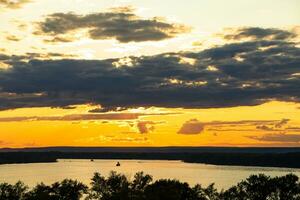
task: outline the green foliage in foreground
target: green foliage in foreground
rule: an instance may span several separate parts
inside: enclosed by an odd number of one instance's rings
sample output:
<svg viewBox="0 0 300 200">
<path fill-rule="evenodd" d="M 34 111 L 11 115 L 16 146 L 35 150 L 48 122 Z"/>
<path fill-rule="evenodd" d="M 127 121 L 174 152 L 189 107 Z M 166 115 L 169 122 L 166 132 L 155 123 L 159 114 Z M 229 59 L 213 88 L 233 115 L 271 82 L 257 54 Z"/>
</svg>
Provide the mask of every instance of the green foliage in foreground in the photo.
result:
<svg viewBox="0 0 300 200">
<path fill-rule="evenodd" d="M 203 187 L 199 184 L 192 187 L 187 183 L 184 183 L 177 180 L 163 179 L 154 181 L 150 175 L 146 175 L 142 172 L 137 173 L 131 181 L 124 175 L 112 171 L 107 179 L 99 173 L 95 173 L 89 188 L 85 185 L 77 181 L 66 179 L 61 182 L 57 182 L 51 185 L 46 185 L 42 183 L 37 185 L 31 190 L 20 181 L 14 185 L 4 183 L 0 184 L 0 200 L 77 200 L 81 199 L 92 200 L 300 200 L 300 183 L 297 175 L 289 174 L 285 176 L 272 178 L 263 174 L 257 175 L 253 175 L 227 190 L 217 191 L 213 183 L 207 187 Z"/>
</svg>

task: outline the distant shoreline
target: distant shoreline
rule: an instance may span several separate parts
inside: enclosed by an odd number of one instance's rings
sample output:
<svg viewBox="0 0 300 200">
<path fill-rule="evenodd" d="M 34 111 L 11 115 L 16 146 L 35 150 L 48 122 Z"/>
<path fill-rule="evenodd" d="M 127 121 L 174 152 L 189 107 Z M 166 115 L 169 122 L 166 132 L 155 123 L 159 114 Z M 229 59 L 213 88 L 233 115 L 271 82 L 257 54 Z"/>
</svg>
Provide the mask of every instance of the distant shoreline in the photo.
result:
<svg viewBox="0 0 300 200">
<path fill-rule="evenodd" d="M 218 165 L 245 166 L 270 167 L 300 168 L 300 148 L 220 148 L 200 148 L 181 148 L 177 147 L 157 148 L 81 148 L 75 147 L 71 148 L 53 147 L 54 148 L 26 149 L 12 150 L 8 151 L 0 150 L 0 164 L 10 164 L 33 163 L 42 163 L 55 162 L 59 159 L 120 159 L 155 160 L 180 160 L 189 163 L 198 163 Z"/>
<path fill-rule="evenodd" d="M 162 152 L 168 153 L 175 152 L 187 152 L 191 153 L 208 152 L 212 153 L 213 152 L 229 152 L 252 153 L 283 153 L 300 152 L 300 147 L 228 147 L 224 146 L 224 147 L 203 146 L 199 147 L 177 146 L 155 147 L 94 147 L 60 146 L 52 146 L 50 147 L 36 147 L 14 148 L 0 148 L 0 153 L 3 152 L 48 152 L 52 151 L 57 152 L 151 152 L 149 153 Z"/>
</svg>

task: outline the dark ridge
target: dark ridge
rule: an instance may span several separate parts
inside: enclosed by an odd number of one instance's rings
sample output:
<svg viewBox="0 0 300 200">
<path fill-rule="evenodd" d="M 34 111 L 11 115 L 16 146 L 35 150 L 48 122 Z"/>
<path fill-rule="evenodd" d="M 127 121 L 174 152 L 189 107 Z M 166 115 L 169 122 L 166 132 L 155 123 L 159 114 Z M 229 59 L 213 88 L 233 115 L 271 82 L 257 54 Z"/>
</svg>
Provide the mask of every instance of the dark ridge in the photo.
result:
<svg viewBox="0 0 300 200">
<path fill-rule="evenodd" d="M 86 152 L 97 153 L 95 152 L 102 153 L 108 152 L 115 153 L 287 153 L 300 152 L 300 147 L 83 147 L 61 146 L 56 147 L 48 147 L 26 148 L 4 148 L 0 149 L 0 152 L 54 152 L 52 151 L 59 152 Z"/>
<path fill-rule="evenodd" d="M 10 164 L 29 163 L 39 163 L 56 162 L 57 158 L 57 157 L 55 154 L 51 153 L 50 154 L 43 152 L 8 152 L 6 153 L 0 152 L 0 164 Z"/>
</svg>

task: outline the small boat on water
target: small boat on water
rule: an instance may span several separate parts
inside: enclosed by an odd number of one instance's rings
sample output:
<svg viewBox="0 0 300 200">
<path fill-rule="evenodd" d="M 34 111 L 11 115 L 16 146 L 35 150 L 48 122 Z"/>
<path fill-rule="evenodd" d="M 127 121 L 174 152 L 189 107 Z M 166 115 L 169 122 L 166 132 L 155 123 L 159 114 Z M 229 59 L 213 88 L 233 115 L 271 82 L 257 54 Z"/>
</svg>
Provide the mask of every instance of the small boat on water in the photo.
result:
<svg viewBox="0 0 300 200">
<path fill-rule="evenodd" d="M 121 166 L 120 162 L 117 162 L 116 165 L 117 167 Z"/>
</svg>

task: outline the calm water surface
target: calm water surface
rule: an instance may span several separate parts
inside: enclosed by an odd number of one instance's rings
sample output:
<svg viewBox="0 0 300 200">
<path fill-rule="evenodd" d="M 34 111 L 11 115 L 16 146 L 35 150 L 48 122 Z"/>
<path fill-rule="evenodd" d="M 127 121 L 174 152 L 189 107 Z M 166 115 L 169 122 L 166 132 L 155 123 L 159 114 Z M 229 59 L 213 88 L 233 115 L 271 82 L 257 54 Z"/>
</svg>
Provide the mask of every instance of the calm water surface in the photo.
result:
<svg viewBox="0 0 300 200">
<path fill-rule="evenodd" d="M 118 160 L 95 160 L 92 162 L 89 160 L 60 160 L 56 163 L 19 164 L 0 165 L 0 182 L 5 182 L 14 183 L 19 180 L 20 180 L 30 186 L 34 186 L 36 183 L 43 182 L 48 184 L 68 178 L 76 179 L 84 183 L 89 184 L 94 172 L 99 172 L 106 176 L 112 170 L 123 173 L 128 177 L 132 178 L 136 172 L 143 171 L 152 175 L 154 179 L 167 178 L 177 179 L 181 181 L 185 181 L 192 185 L 199 183 L 205 186 L 214 182 L 218 189 L 226 189 L 252 174 L 256 174 L 263 173 L 272 176 L 280 176 L 290 173 L 294 173 L 300 177 L 300 169 L 277 168 L 261 167 L 222 166 L 186 163 L 179 161 L 162 161 L 152 160 L 148 161 L 142 160 L 120 160 L 121 166 L 119 167 L 114 166 Z"/>
</svg>

